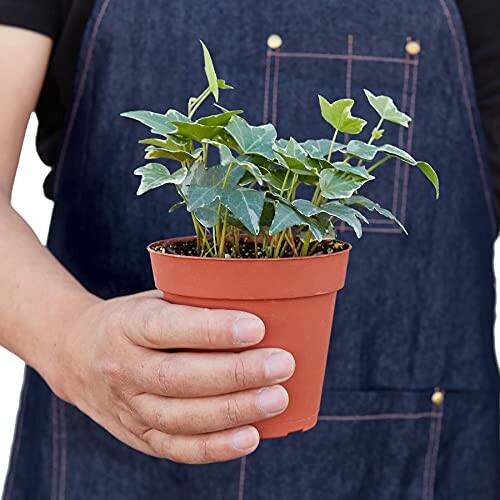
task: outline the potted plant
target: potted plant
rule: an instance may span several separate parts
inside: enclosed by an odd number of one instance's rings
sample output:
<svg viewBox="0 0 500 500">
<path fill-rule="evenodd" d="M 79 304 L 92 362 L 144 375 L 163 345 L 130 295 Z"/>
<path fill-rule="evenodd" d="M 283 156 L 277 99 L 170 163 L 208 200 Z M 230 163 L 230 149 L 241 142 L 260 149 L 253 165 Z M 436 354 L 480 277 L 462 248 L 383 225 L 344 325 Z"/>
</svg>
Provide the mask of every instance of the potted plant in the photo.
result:
<svg viewBox="0 0 500 500">
<path fill-rule="evenodd" d="M 175 170 L 155 161 L 134 171 L 141 179 L 138 195 L 169 184 L 175 186 L 180 201 L 169 210 L 187 209 L 192 218 L 195 236 L 161 241 L 149 245 L 156 286 L 162 291 L 166 300 L 177 304 L 248 311 L 262 318 L 266 326 L 266 335 L 261 347 L 280 347 L 292 353 L 296 361 L 296 373 L 285 385 L 291 402 L 285 413 L 256 424 L 262 438 L 285 436 L 290 432 L 311 429 L 317 423 L 336 295 L 344 285 L 350 245 L 336 239 L 336 223 L 343 220 L 361 238 L 363 223 L 369 223 L 359 209 L 377 212 L 405 229 L 391 212 L 358 193 L 364 185 L 374 181 L 375 170 L 394 157 L 420 170 L 440 194 L 438 177 L 430 164 L 415 160 L 409 153 L 389 144 L 375 145 L 383 136 L 384 121 L 408 128 L 411 118 L 398 110 L 391 98 L 365 91 L 367 99 L 380 117 L 367 142 L 351 139 L 346 145 L 336 141 L 340 133 L 358 135 L 368 122 L 352 115 L 353 99 L 342 99 L 331 103 L 319 95 L 321 115 L 333 127 L 332 139 L 313 139 L 302 142 L 279 139 L 273 125 L 252 126 L 241 117 L 242 110 L 227 110 L 217 104 L 220 92 L 232 88 L 217 77 L 209 51 L 202 41 L 208 87 L 197 97 L 189 99 L 186 114 L 170 109 L 164 115 L 146 111 L 131 111 L 122 115 L 147 125 L 155 137 L 138 141 L 146 147 L 146 160 L 174 160 L 178 166 Z M 213 115 L 194 118 L 200 105 L 211 96 L 215 98 L 217 110 Z M 309 186 L 309 196 L 298 197 L 298 187 Z M 218 161 L 211 162 L 215 152 Z"/>
</svg>

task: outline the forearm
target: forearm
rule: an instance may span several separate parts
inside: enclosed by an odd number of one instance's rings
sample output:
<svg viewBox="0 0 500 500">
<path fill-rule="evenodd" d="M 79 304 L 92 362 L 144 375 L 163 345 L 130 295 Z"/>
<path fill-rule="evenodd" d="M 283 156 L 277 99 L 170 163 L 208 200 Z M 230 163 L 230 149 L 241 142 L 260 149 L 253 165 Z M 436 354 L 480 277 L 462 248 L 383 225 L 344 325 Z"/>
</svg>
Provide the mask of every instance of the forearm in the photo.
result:
<svg viewBox="0 0 500 500">
<path fill-rule="evenodd" d="M 66 271 L 40 242 L 26 223 L 11 207 L 6 194 L 0 194 L 0 344 L 26 361 L 30 365 L 42 373 L 52 362 L 52 358 L 57 355 L 65 330 L 64 326 L 83 310 L 99 300 L 88 292 Z"/>
</svg>

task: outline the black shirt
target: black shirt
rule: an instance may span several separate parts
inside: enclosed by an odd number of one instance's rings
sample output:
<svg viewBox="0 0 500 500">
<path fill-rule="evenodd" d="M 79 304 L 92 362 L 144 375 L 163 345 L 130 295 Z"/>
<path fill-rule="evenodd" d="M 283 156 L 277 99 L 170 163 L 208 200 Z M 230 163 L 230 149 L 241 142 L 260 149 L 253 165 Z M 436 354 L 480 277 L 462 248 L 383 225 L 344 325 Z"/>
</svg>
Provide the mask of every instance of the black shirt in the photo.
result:
<svg viewBox="0 0 500 500">
<path fill-rule="evenodd" d="M 74 77 L 81 40 L 87 20 L 93 7 L 94 0 L 0 0 L 0 23 L 29 29 L 46 34 L 54 40 L 54 47 L 45 82 L 36 111 L 39 122 L 37 141 L 37 148 L 42 161 L 52 167 L 56 164 L 59 146 L 67 112 L 70 104 Z M 480 111 L 487 138 L 492 178 L 498 206 L 500 208 L 500 30 L 498 26 L 500 19 L 500 0 L 456 0 L 462 16 L 468 41 Z M 52 197 L 52 176 L 48 176 L 45 187 L 47 196 Z"/>
</svg>

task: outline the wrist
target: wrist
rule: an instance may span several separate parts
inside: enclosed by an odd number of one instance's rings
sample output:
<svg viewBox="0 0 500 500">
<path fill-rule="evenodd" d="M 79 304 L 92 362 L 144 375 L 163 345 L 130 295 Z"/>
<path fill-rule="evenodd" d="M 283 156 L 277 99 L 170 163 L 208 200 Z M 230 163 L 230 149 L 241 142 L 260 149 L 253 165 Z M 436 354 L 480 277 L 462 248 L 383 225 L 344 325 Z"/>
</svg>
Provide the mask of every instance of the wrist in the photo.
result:
<svg viewBox="0 0 500 500">
<path fill-rule="evenodd" d="M 59 304 L 55 305 L 53 316 L 40 333 L 41 342 L 38 352 L 34 352 L 26 362 L 38 372 L 56 394 L 64 400 L 69 401 L 67 383 L 71 376 L 71 371 L 74 367 L 72 361 L 74 350 L 79 348 L 74 338 L 75 327 L 88 312 L 93 307 L 104 301 L 94 295 L 82 290 L 68 295 Z"/>
</svg>

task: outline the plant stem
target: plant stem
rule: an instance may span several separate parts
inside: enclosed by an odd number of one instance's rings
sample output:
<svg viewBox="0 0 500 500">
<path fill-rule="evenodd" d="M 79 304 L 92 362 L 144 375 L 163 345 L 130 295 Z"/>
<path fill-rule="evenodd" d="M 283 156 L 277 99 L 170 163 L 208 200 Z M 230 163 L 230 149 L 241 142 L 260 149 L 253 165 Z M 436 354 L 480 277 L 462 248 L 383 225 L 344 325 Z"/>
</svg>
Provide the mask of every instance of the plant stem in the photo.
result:
<svg viewBox="0 0 500 500">
<path fill-rule="evenodd" d="M 301 251 L 301 256 L 305 257 L 306 256 L 308 255 L 309 246 L 311 241 L 312 235 L 311 231 L 309 230 L 308 229 Z"/>
<path fill-rule="evenodd" d="M 375 133 L 379 130 L 382 125 L 384 121 L 384 118 L 381 118 L 378 123 L 376 127 L 374 128 L 372 132 L 371 137 L 368 143 L 370 145 L 374 142 L 375 138 Z"/>
<path fill-rule="evenodd" d="M 226 208 L 223 225 L 222 232 L 220 239 L 219 250 L 219 257 L 224 257 L 225 253 L 226 234 L 228 218 L 229 216 L 229 209 Z"/>
<path fill-rule="evenodd" d="M 195 113 L 205 100 L 209 97 L 211 92 L 209 87 L 206 88 L 198 98 L 196 98 L 192 107 L 188 107 L 188 118 L 192 118 L 193 117 Z"/>
<path fill-rule="evenodd" d="M 274 250 L 273 254 L 274 258 L 278 258 L 280 254 L 280 248 L 284 239 L 286 234 L 286 230 L 285 230 L 279 235 L 279 239 L 274 249 Z"/>
<path fill-rule="evenodd" d="M 392 157 L 388 155 L 374 164 L 369 168 L 368 167 L 367 172 L 371 172 L 381 165 L 387 161 Z"/>
<path fill-rule="evenodd" d="M 334 147 L 338 133 L 338 129 L 335 129 L 335 132 L 333 136 L 327 160 L 329 163 L 331 160 L 331 159 L 333 152 Z"/>
</svg>

